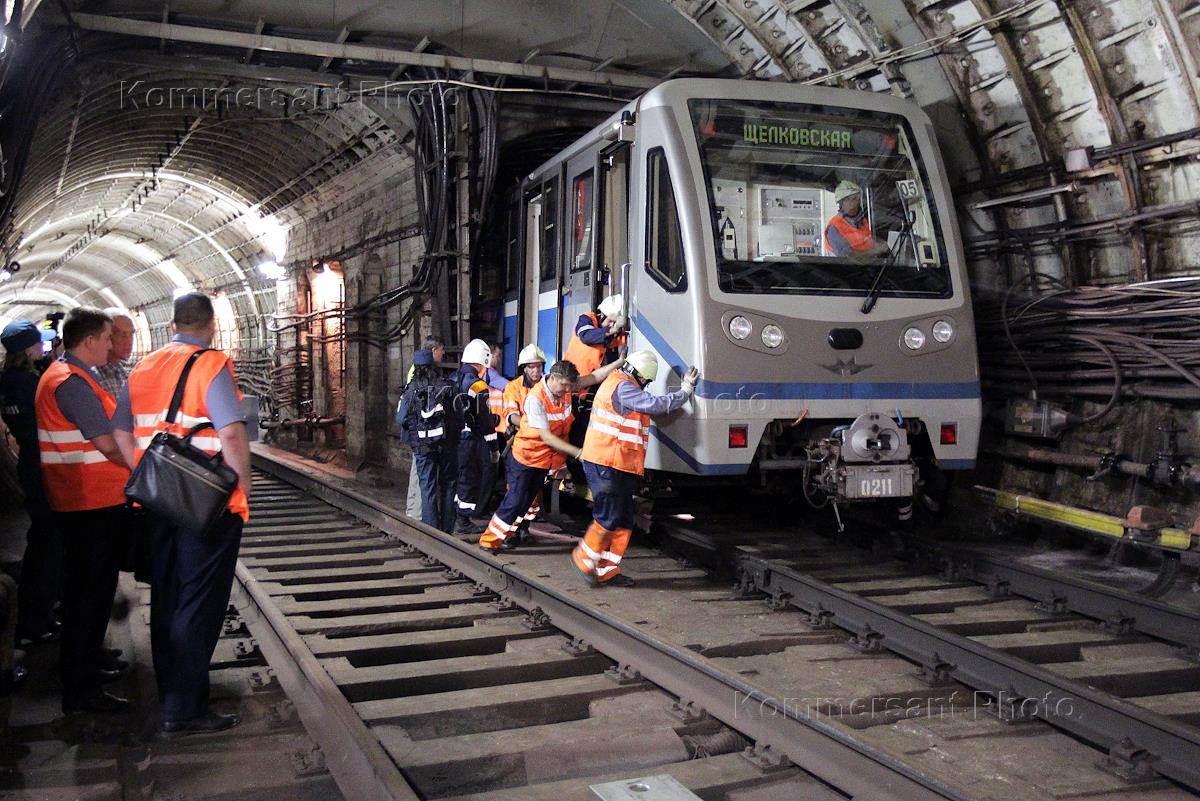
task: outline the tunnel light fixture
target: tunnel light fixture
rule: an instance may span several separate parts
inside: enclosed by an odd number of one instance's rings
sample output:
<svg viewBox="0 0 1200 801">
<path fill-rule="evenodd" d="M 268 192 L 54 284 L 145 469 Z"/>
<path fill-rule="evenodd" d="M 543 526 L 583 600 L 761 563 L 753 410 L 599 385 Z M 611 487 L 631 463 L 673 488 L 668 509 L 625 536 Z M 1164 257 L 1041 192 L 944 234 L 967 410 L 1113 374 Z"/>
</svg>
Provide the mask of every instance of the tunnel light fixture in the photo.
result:
<svg viewBox="0 0 1200 801">
<path fill-rule="evenodd" d="M 277 281 L 285 277 L 286 273 L 286 269 L 273 260 L 268 260 L 257 265 L 257 271 L 268 279 Z"/>
<path fill-rule="evenodd" d="M 6 282 L 12 278 L 12 272 L 7 269 L 3 269 L 5 270 L 0 270 L 0 282 Z"/>
</svg>

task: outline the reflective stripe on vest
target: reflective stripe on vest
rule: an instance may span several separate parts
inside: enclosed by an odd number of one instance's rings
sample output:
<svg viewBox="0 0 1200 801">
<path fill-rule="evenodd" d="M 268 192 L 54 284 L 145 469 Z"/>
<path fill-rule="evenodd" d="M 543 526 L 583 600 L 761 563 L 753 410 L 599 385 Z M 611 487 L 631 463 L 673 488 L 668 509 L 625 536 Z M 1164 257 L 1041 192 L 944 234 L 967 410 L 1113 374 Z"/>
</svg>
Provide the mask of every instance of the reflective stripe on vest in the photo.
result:
<svg viewBox="0 0 1200 801">
<path fill-rule="evenodd" d="M 552 448 L 542 440 L 538 430 L 529 425 L 527 416 L 523 415 L 516 435 L 513 441 L 513 454 L 517 461 L 527 466 L 552 470 L 557 470 L 565 465 L 566 457 Z M 544 406 L 551 433 L 563 440 L 568 439 L 573 419 L 570 394 L 566 392 L 557 404 L 552 400 L 543 379 L 528 392 L 530 397 L 536 396 Z"/>
<path fill-rule="evenodd" d="M 62 412 L 58 405 L 56 394 L 58 387 L 73 375 L 83 378 L 98 398 L 106 416 L 111 417 L 116 407 L 115 399 L 101 388 L 89 372 L 64 361 L 54 361 L 41 378 L 35 396 L 38 444 L 44 482 L 50 507 L 56 512 L 73 512 L 117 506 L 125 504 L 124 487 L 129 475 L 129 470 L 109 461 Z"/>
<path fill-rule="evenodd" d="M 833 249 L 829 241 L 828 229 L 831 227 L 836 229 L 848 243 L 855 252 L 869 249 L 874 245 L 874 237 L 869 223 L 864 216 L 861 226 L 857 227 L 848 221 L 843 214 L 838 213 L 830 221 L 825 234 L 826 246 L 831 252 Z"/>
<path fill-rule="evenodd" d="M 619 384 L 625 381 L 634 382 L 633 378 L 621 371 L 616 371 L 608 376 L 601 385 L 594 400 L 581 458 L 592 463 L 643 476 L 646 449 L 649 439 L 650 416 L 640 412 L 621 414 L 614 408 L 613 397 Z"/>
<path fill-rule="evenodd" d="M 206 396 L 212 380 L 223 370 L 228 369 L 232 376 L 232 365 L 226 355 L 218 351 L 203 354 L 194 364 L 175 420 L 168 422 L 166 417 L 175 388 L 187 360 L 198 348 L 190 344 L 173 342 L 155 351 L 140 361 L 129 376 L 128 384 L 134 423 L 134 436 L 136 441 L 135 462 L 139 460 L 155 434 L 165 431 L 181 438 L 197 425 L 208 422 Z M 193 445 L 210 454 L 220 453 L 222 446 L 217 432 L 210 428 L 199 433 L 190 440 Z M 233 492 L 228 509 L 248 520 L 249 508 L 245 494 L 240 487 Z"/>
</svg>

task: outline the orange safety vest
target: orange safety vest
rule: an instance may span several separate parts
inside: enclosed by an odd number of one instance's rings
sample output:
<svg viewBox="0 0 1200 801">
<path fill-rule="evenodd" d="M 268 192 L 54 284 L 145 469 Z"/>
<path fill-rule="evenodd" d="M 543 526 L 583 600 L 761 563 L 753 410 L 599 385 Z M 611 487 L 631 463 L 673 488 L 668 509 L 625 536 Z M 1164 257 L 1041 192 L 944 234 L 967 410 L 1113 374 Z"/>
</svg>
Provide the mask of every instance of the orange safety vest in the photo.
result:
<svg viewBox="0 0 1200 801">
<path fill-rule="evenodd" d="M 197 425 L 210 421 L 207 415 L 206 393 L 213 379 L 223 370 L 233 371 L 232 363 L 224 353 L 213 351 L 203 354 L 192 367 L 175 421 L 167 422 L 166 417 L 174 391 L 188 358 L 199 348 L 191 344 L 175 342 L 158 349 L 140 361 L 131 373 L 128 380 L 131 410 L 133 415 L 136 465 L 155 434 L 164 430 L 181 438 Z M 210 454 L 219 453 L 222 448 L 217 432 L 206 428 L 191 439 L 193 445 Z M 228 505 L 229 511 L 249 520 L 249 504 L 245 493 L 239 485 L 234 491 Z"/>
<path fill-rule="evenodd" d="M 503 394 L 503 399 L 500 417 L 500 423 L 497 427 L 498 432 L 505 433 L 508 429 L 508 416 L 516 411 L 519 416 L 523 415 L 524 402 L 531 390 L 525 383 L 525 378 L 522 374 L 507 384 Z"/>
<path fill-rule="evenodd" d="M 832 246 L 829 240 L 829 228 L 835 228 L 849 244 L 855 252 L 870 249 L 874 243 L 874 237 L 869 223 L 864 216 L 862 226 L 857 227 L 847 220 L 843 214 L 838 213 L 830 221 L 825 233 L 826 248 L 832 251 Z"/>
<path fill-rule="evenodd" d="M 603 365 L 605 355 L 608 350 L 618 348 L 625 343 L 627 338 L 625 334 L 619 334 L 606 344 L 596 345 L 589 345 L 583 342 L 577 334 L 573 334 L 563 358 L 576 366 L 580 376 L 587 376 Z M 590 318 L 593 326 L 599 328 L 600 324 L 599 316 L 594 312 L 589 312 L 585 314 Z"/>
<path fill-rule="evenodd" d="M 650 419 L 648 415 L 640 412 L 618 413 L 613 405 L 613 396 L 619 384 L 626 381 L 636 383 L 633 378 L 621 370 L 617 370 L 608 376 L 600 386 L 594 399 L 583 448 L 581 458 L 592 463 L 643 476 L 646 450 L 648 444 Z"/>
<path fill-rule="evenodd" d="M 111 417 L 116 408 L 115 398 L 100 387 L 89 372 L 59 359 L 52 363 L 39 380 L 35 395 L 35 406 L 42 473 L 50 507 L 57 512 L 75 512 L 119 506 L 126 503 L 124 488 L 129 476 L 129 470 L 108 460 L 62 412 L 57 403 L 56 392 L 59 386 L 72 375 L 83 377 L 99 399 L 106 416 Z"/>
<path fill-rule="evenodd" d="M 488 403 L 489 411 L 503 422 L 502 414 L 503 408 L 503 400 L 504 394 L 503 390 L 496 389 L 489 384 L 488 389 L 489 394 Z M 495 427 L 497 431 L 502 431 L 499 424 Z"/>
<path fill-rule="evenodd" d="M 513 441 L 513 454 L 517 461 L 529 467 L 557 470 L 565 466 L 566 457 L 543 442 L 537 430 L 529 425 L 527 416 L 523 415 L 516 435 Z M 573 419 L 570 393 L 565 393 L 558 403 L 554 403 L 546 387 L 543 379 L 529 391 L 529 396 L 537 396 L 545 407 L 551 433 L 563 440 L 568 438 Z"/>
</svg>

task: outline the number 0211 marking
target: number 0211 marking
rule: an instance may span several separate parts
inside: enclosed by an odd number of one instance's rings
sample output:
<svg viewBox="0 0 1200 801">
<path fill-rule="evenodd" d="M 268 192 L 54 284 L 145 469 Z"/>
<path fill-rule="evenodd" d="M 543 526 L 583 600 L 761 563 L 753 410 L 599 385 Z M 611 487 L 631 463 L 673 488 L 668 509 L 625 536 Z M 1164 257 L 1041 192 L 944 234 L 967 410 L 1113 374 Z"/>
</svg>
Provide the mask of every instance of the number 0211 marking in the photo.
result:
<svg viewBox="0 0 1200 801">
<path fill-rule="evenodd" d="M 874 478 L 860 480 L 860 493 L 864 496 L 889 496 L 893 494 L 892 489 L 892 478 Z"/>
<path fill-rule="evenodd" d="M 896 182 L 897 189 L 900 197 L 906 200 L 914 199 L 919 196 L 919 192 L 917 182 L 913 179 L 904 179 Z"/>
</svg>

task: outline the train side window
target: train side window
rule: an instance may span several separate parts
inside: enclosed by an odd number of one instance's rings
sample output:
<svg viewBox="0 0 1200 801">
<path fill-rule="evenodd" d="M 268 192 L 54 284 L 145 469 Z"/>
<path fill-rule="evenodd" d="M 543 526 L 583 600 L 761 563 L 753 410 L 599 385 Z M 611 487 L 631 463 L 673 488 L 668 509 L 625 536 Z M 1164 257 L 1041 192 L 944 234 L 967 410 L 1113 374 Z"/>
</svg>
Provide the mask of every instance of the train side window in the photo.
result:
<svg viewBox="0 0 1200 801">
<path fill-rule="evenodd" d="M 542 281 L 550 281 L 556 278 L 558 265 L 558 206 L 557 199 L 558 180 L 547 182 L 543 187 L 541 224 L 542 222 L 540 277 Z"/>
<path fill-rule="evenodd" d="M 594 203 L 593 190 L 593 173 L 590 169 L 573 180 L 571 226 L 572 258 L 570 268 L 571 272 L 581 272 L 591 267 L 592 261 L 593 207 Z"/>
<path fill-rule="evenodd" d="M 678 211 L 665 153 L 661 147 L 653 149 L 648 155 L 647 172 L 647 272 L 669 291 L 680 292 L 686 289 L 686 271 Z"/>
</svg>

